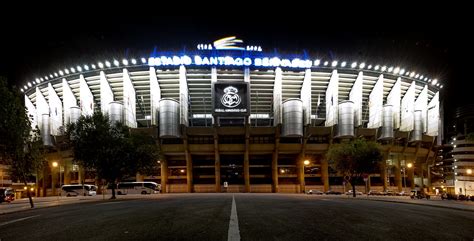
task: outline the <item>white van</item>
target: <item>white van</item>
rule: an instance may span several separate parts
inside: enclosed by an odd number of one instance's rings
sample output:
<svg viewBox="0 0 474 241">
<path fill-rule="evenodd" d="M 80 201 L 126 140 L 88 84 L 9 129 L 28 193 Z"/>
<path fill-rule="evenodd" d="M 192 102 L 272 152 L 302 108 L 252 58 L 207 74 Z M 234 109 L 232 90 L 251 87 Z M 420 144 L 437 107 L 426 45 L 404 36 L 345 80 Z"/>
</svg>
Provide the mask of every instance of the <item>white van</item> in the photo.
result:
<svg viewBox="0 0 474 241">
<path fill-rule="evenodd" d="M 61 195 L 64 196 L 70 197 L 71 196 L 96 196 L 97 186 L 88 184 L 81 185 L 83 184 L 75 184 L 73 185 L 63 185 L 61 189 Z"/>
</svg>

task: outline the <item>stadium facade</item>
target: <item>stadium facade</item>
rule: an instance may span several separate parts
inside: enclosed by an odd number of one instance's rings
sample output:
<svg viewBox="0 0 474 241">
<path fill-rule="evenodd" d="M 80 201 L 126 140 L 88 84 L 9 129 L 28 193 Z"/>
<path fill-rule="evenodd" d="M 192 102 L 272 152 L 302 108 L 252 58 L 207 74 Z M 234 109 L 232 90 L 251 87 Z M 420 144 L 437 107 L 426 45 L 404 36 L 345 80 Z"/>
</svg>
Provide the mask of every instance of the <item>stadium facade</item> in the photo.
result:
<svg viewBox="0 0 474 241">
<path fill-rule="evenodd" d="M 244 46 L 241 40 L 231 37 L 208 44 L 197 44 L 197 50 L 180 53 L 155 53 L 145 58 L 107 60 L 64 68 L 28 83 L 21 89 L 25 94 L 25 104 L 33 121 L 41 130 L 45 144 L 52 147 L 47 160 L 60 162 L 62 183 L 96 183 L 93 173 L 73 164 L 71 151 L 60 147 L 60 141 L 66 125 L 77 120 L 80 115 L 90 115 L 95 111 L 106 113 L 114 120 L 123 122 L 134 131 L 143 131 L 155 137 L 162 153 L 161 166 L 152 177 L 137 174 L 137 180 L 153 180 L 162 184 L 166 192 L 302 192 L 309 189 L 326 191 L 331 190 L 342 191 L 346 184 L 343 177 L 329 165 L 325 155 L 331 144 L 347 138 L 362 137 L 382 143 L 385 160 L 381 172 L 371 174 L 368 182 L 372 189 L 401 191 L 405 185 L 409 188 L 425 187 L 429 190 L 429 168 L 436 157 L 432 149 L 441 138 L 442 126 L 439 97 L 441 86 L 438 81 L 408 68 L 366 62 L 320 59 L 301 55 L 283 56 L 263 51 L 261 46 Z M 57 185 L 58 169 L 48 168 L 39 184 L 41 190 Z M 414 168 L 406 169 L 407 163 L 414 163 Z"/>
</svg>

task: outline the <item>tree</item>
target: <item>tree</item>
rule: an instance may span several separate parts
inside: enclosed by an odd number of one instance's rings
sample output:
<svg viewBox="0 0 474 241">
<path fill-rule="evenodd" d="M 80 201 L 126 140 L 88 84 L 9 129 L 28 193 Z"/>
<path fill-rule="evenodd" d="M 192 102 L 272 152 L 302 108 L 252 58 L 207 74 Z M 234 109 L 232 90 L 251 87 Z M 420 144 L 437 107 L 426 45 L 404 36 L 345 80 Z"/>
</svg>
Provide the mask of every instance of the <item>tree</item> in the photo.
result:
<svg viewBox="0 0 474 241">
<path fill-rule="evenodd" d="M 327 157 L 345 177 L 348 176 L 352 187 L 354 197 L 356 196 L 355 187 L 356 182 L 360 179 L 361 175 L 376 172 L 379 168 L 380 163 L 383 159 L 379 144 L 372 141 L 367 141 L 364 139 L 355 139 L 350 141 L 332 145 L 328 150 Z"/>
<path fill-rule="evenodd" d="M 27 114 L 20 92 L 8 88 L 6 80 L 0 79 L 0 146 L 2 150 L 1 154 L 2 158 L 10 165 L 10 174 L 12 178 L 19 180 L 27 186 L 28 179 L 39 169 L 44 165 L 44 151 L 40 135 L 38 128 L 32 129 L 30 119 Z M 29 199 L 31 208 L 35 207 L 29 190 L 27 190 L 27 195 Z"/>
<path fill-rule="evenodd" d="M 155 165 L 158 154 L 157 148 L 152 137 L 143 135 L 131 134 L 129 128 L 119 122 L 111 123 L 108 118 L 100 112 L 96 112 L 91 116 L 81 116 L 78 121 L 69 125 L 67 131 L 74 155 L 74 160 L 86 168 L 95 170 L 99 178 L 106 180 L 107 184 L 112 187 L 112 195 L 111 199 L 115 199 L 115 185 L 117 181 L 127 177 L 135 175 L 137 172 L 146 173 Z"/>
<path fill-rule="evenodd" d="M 467 134 L 466 139 L 468 141 L 474 141 L 474 132 L 471 132 Z"/>
</svg>

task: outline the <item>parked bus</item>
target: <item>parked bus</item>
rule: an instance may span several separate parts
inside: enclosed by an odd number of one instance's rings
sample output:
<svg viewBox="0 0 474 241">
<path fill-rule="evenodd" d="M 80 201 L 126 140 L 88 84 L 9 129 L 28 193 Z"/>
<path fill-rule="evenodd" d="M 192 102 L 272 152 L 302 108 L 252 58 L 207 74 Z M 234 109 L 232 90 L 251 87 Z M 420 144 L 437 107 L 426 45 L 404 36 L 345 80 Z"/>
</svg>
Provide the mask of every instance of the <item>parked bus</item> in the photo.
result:
<svg viewBox="0 0 474 241">
<path fill-rule="evenodd" d="M 161 190 L 161 185 L 154 182 L 121 182 L 117 184 L 117 195 L 136 194 L 152 194 L 159 193 Z"/>
<path fill-rule="evenodd" d="M 63 185 L 61 189 L 61 195 L 64 196 L 70 197 L 71 196 L 96 196 L 97 186 L 88 184 L 83 184 L 85 185 L 80 184 L 76 184 L 74 185 Z"/>
</svg>

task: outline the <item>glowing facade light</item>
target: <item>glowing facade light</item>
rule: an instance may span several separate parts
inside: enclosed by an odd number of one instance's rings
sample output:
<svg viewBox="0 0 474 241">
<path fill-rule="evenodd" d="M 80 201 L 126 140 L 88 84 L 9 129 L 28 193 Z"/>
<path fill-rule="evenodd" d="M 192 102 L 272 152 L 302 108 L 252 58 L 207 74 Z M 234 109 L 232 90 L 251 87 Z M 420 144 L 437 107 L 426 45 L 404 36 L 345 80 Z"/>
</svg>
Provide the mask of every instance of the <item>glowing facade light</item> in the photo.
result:
<svg viewBox="0 0 474 241">
<path fill-rule="evenodd" d="M 389 67 L 388 70 L 388 72 L 392 72 L 394 68 L 395 67 Z"/>
<path fill-rule="evenodd" d="M 53 76 L 51 73 L 49 76 L 52 80 Z"/>
<path fill-rule="evenodd" d="M 396 74 L 400 73 L 400 69 L 401 68 L 397 67 L 395 69 L 394 67 L 393 73 Z"/>
<path fill-rule="evenodd" d="M 361 63 L 359 66 L 360 69 L 363 69 L 365 67 L 365 63 Z"/>
<path fill-rule="evenodd" d="M 99 68 L 103 68 L 104 66 L 104 64 L 100 62 L 99 61 L 98 66 Z"/>
<path fill-rule="evenodd" d="M 89 70 L 89 66 L 88 65 L 84 65 L 84 68 L 87 72 Z"/>
<path fill-rule="evenodd" d="M 105 66 L 107 67 L 111 67 L 111 63 L 109 61 L 105 61 Z"/>
<path fill-rule="evenodd" d="M 419 78 L 419 76 L 421 75 L 417 74 L 416 73 L 415 78 Z"/>
<path fill-rule="evenodd" d="M 113 61 L 114 65 L 118 67 L 119 65 L 119 61 L 117 60 L 115 60 Z"/>
<path fill-rule="evenodd" d="M 357 62 L 353 62 L 351 65 L 351 68 L 355 68 L 357 66 Z"/>
<path fill-rule="evenodd" d="M 64 74 L 65 73 L 61 70 L 59 70 L 59 75 L 63 76 Z"/>
<path fill-rule="evenodd" d="M 141 58 L 141 62 L 144 64 L 145 64 L 147 60 L 145 58 Z"/>
<path fill-rule="evenodd" d="M 83 69 L 79 66 L 76 67 L 76 68 L 78 72 L 81 72 L 82 70 Z"/>
<path fill-rule="evenodd" d="M 27 83 L 28 87 L 32 87 L 32 86 L 31 82 L 29 82 Z"/>
<path fill-rule="evenodd" d="M 407 76 L 409 76 L 411 74 L 408 70 L 405 74 Z"/>
<path fill-rule="evenodd" d="M 435 79 L 432 81 L 432 85 L 436 85 L 438 81 L 439 80 Z"/>
<path fill-rule="evenodd" d="M 303 164 L 305 165 L 309 165 L 310 163 L 310 161 L 308 160 L 304 160 Z"/>
<path fill-rule="evenodd" d="M 127 59 L 123 59 L 122 62 L 123 65 L 128 65 L 128 60 Z"/>
<path fill-rule="evenodd" d="M 443 88 L 443 85 L 441 85 L 440 88 Z"/>
<path fill-rule="evenodd" d="M 381 66 L 377 65 L 374 67 L 374 70 L 378 71 L 380 67 Z"/>
<path fill-rule="evenodd" d="M 332 67 L 336 67 L 338 62 L 339 61 L 333 61 L 331 64 Z"/>
<path fill-rule="evenodd" d="M 58 77 L 58 73 L 55 72 L 54 75 L 56 77 Z"/>
<path fill-rule="evenodd" d="M 96 69 L 96 65 L 94 64 L 91 65 L 92 69 Z"/>
<path fill-rule="evenodd" d="M 25 86 L 22 88 L 27 89 L 28 88 L 27 85 L 23 85 Z"/>
<path fill-rule="evenodd" d="M 415 76 L 415 72 L 411 72 L 409 76 L 411 77 Z"/>
<path fill-rule="evenodd" d="M 19 89 L 22 91 L 20 92 L 24 92 L 23 88 Z"/>
<path fill-rule="evenodd" d="M 326 61 L 322 64 L 325 66 L 327 66 L 329 63 L 330 62 Z"/>
<path fill-rule="evenodd" d="M 370 69 L 368 70 L 372 69 L 373 66 L 372 65 L 368 65 L 367 69 Z"/>
<path fill-rule="evenodd" d="M 419 78 L 419 79 L 423 79 L 424 76 L 422 74 Z"/>
<path fill-rule="evenodd" d="M 341 67 L 345 67 L 347 63 L 345 62 L 347 61 L 343 61 L 341 64 Z"/>
<path fill-rule="evenodd" d="M 386 66 L 382 66 L 381 69 L 382 72 L 386 71 L 387 67 Z"/>
<path fill-rule="evenodd" d="M 317 66 L 319 66 L 321 61 L 318 59 L 314 61 L 314 65 Z"/>
<path fill-rule="evenodd" d="M 36 80 L 35 78 L 36 82 L 40 83 L 40 81 L 37 77 Z"/>
<path fill-rule="evenodd" d="M 400 69 L 400 70 L 399 74 L 402 75 L 405 73 L 405 69 Z"/>
<path fill-rule="evenodd" d="M 48 80 L 48 77 L 46 76 L 43 78 L 46 80 Z"/>
<path fill-rule="evenodd" d="M 72 67 L 71 66 L 70 71 L 71 73 L 75 73 L 75 69 Z"/>
<path fill-rule="evenodd" d="M 131 59 L 131 62 L 134 66 L 137 62 L 136 59 Z"/>
</svg>

